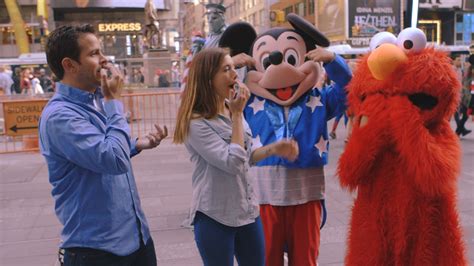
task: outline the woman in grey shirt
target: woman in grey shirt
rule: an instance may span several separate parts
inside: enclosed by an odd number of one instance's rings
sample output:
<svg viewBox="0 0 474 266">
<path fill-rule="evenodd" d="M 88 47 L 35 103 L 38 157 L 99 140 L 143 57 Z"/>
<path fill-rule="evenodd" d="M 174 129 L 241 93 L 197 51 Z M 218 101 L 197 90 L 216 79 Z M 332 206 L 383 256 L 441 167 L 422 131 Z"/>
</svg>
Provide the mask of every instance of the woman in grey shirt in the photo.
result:
<svg viewBox="0 0 474 266">
<path fill-rule="evenodd" d="M 249 128 L 243 117 L 242 113 L 250 94 L 248 88 L 238 81 L 233 61 L 226 51 L 220 48 L 210 48 L 202 51 L 195 56 L 190 69 L 187 86 L 183 93 L 181 105 L 179 109 L 174 137 L 174 143 L 184 143 L 195 165 L 192 178 L 193 193 L 190 220 L 194 225 L 195 241 L 205 265 L 233 265 L 234 253 L 239 265 L 264 265 L 264 240 L 258 205 L 253 188 L 253 182 L 247 173 L 250 164 L 274 155 L 294 160 L 299 153 L 297 143 L 292 140 L 285 140 L 261 147 L 252 147 L 252 136 Z M 236 86 L 241 88 L 236 91 Z"/>
</svg>

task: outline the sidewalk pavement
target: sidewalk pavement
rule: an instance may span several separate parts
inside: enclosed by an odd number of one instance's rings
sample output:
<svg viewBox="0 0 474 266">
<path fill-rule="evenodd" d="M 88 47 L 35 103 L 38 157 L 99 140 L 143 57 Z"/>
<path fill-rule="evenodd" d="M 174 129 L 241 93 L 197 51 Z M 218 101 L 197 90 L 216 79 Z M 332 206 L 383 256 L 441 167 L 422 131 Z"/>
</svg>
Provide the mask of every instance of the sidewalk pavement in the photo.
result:
<svg viewBox="0 0 474 266">
<path fill-rule="evenodd" d="M 54 204 L 50 193 L 51 187 L 48 182 L 47 168 L 44 160 L 39 153 L 0 154 L 0 266 L 57 266 L 57 249 L 59 241 L 59 234 L 61 227 L 54 213 Z M 133 166 L 140 192 L 142 204 L 150 225 L 157 253 L 158 265 L 167 266 L 183 266 L 202 265 L 191 230 L 180 226 L 185 218 L 189 207 L 191 196 L 191 175 L 192 167 L 187 153 L 184 147 L 171 144 L 171 139 L 164 141 L 158 149 L 143 152 L 133 159 Z M 348 223 L 353 196 L 340 188 L 335 173 L 338 158 L 344 148 L 345 128 L 340 124 L 337 133 L 337 139 L 331 141 L 330 154 L 330 163 L 326 168 L 328 221 L 321 234 L 319 265 L 343 265 Z M 474 132 L 461 140 L 463 155 L 462 171 L 458 184 L 459 190 L 458 203 L 470 265 L 474 265 L 474 163 Z M 466 126 L 474 130 L 474 123 L 470 120 Z M 332 121 L 327 125 L 332 126 Z"/>
</svg>

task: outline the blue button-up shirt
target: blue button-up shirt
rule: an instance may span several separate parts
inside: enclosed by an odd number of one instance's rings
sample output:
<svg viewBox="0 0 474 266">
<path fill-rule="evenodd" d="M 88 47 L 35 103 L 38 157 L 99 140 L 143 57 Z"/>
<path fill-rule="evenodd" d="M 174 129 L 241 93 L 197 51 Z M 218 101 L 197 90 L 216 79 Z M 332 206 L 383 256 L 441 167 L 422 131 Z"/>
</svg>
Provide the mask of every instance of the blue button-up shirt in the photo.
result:
<svg viewBox="0 0 474 266">
<path fill-rule="evenodd" d="M 94 107 L 94 98 L 103 98 L 99 89 L 93 94 L 58 82 L 56 93 L 44 109 L 39 123 L 40 150 L 46 159 L 49 172 L 49 181 L 53 187 L 52 194 L 55 200 L 55 212 L 64 227 L 61 233 L 62 242 L 61 247 L 85 247 L 103 250 L 122 256 L 131 254 L 140 247 L 140 233 L 145 244 L 150 236 L 148 225 L 141 207 L 132 170 L 130 157 L 136 154 L 135 141 L 131 141 L 129 127 L 123 116 L 123 106 L 119 100 L 100 101 L 99 105 L 103 110 Z"/>
</svg>

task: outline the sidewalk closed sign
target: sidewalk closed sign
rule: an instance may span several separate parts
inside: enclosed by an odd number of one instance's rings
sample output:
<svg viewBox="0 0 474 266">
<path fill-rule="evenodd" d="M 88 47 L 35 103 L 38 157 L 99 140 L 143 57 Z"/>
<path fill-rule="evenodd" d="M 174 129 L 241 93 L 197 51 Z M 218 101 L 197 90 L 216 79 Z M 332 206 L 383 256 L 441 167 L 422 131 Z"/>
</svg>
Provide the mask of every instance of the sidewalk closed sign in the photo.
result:
<svg viewBox="0 0 474 266">
<path fill-rule="evenodd" d="M 38 130 L 39 120 L 41 113 L 44 107 L 48 101 L 48 98 L 43 100 L 15 101 L 7 102 L 3 102 L 4 113 L 5 121 L 5 131 L 6 135 L 10 136 L 14 136 L 38 134 Z"/>
</svg>

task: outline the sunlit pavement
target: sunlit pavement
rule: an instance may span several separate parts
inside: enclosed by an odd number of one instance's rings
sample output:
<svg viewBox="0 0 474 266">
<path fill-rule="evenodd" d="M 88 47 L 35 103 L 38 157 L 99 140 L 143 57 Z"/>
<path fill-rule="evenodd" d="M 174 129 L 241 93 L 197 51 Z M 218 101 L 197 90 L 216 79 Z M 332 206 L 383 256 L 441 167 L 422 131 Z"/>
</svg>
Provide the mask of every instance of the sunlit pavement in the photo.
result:
<svg viewBox="0 0 474 266">
<path fill-rule="evenodd" d="M 51 187 L 48 182 L 47 170 L 43 157 L 38 153 L 0 154 L 0 265 L 5 266 L 50 266 L 57 265 L 57 249 L 59 241 L 60 224 L 55 216 L 53 208 L 53 200 L 50 194 Z M 186 151 L 183 146 L 175 146 L 169 138 L 156 150 L 144 152 L 133 159 L 133 166 L 140 192 L 143 207 L 152 231 L 157 253 L 158 265 L 202 265 L 193 237 L 192 230 L 180 226 L 186 216 L 191 197 L 191 174 L 192 168 Z M 331 141 L 330 154 L 330 163 L 326 168 L 328 221 L 322 232 L 319 265 L 343 265 L 346 235 L 352 196 L 339 187 L 335 174 L 337 159 L 344 148 L 345 128 L 341 124 L 337 132 L 337 139 Z M 470 264 L 474 264 L 474 132 L 462 139 L 463 157 L 462 171 L 459 181 L 459 209 L 464 232 L 464 239 L 467 246 Z M 474 129 L 474 122 L 468 121 L 467 128 Z M 327 125 L 332 126 L 332 121 Z"/>
</svg>

